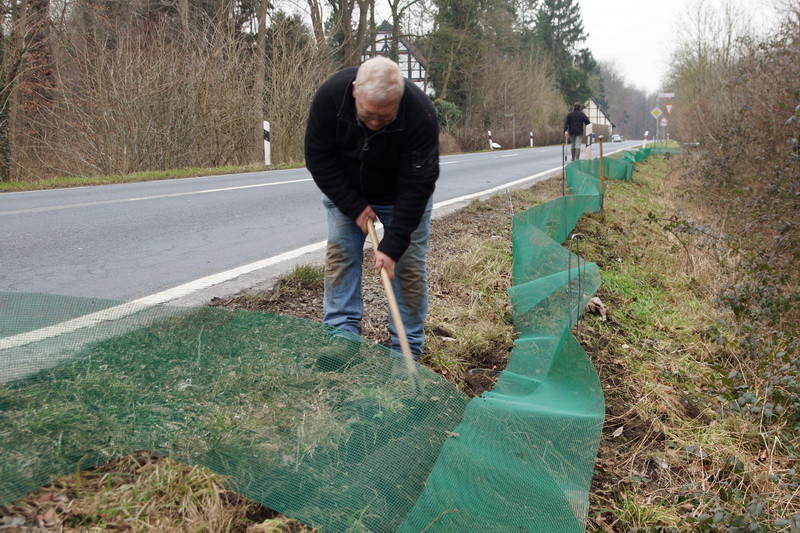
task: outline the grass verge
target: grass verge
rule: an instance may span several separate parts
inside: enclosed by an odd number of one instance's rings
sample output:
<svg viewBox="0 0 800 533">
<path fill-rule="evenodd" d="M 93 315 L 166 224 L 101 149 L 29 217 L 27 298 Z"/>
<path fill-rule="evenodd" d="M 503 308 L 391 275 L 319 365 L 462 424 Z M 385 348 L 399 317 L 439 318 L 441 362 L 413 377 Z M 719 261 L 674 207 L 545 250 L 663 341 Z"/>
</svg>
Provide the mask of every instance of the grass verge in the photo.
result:
<svg viewBox="0 0 800 533">
<path fill-rule="evenodd" d="M 711 225 L 703 232 L 676 231 L 689 219 L 713 218 L 713 213 L 703 213 L 683 202 L 681 180 L 666 158 L 651 158 L 639 165 L 633 183 L 613 182 L 605 201 L 605 224 L 598 215 L 584 217 L 578 230 L 587 236 L 583 256 L 601 267 L 603 284 L 599 294 L 609 308 L 608 320 L 596 315 L 586 316 L 578 331 L 580 340 L 593 358 L 606 390 L 607 418 L 591 498 L 590 531 L 765 531 L 799 531 L 800 509 L 798 495 L 797 369 L 786 355 L 793 350 L 781 333 L 755 323 L 745 324 L 717 297 L 725 286 L 742 282 L 744 274 L 737 253 L 723 246 L 724 238 L 710 239 Z M 757 355 L 751 351 L 753 343 L 762 349 Z"/>
</svg>

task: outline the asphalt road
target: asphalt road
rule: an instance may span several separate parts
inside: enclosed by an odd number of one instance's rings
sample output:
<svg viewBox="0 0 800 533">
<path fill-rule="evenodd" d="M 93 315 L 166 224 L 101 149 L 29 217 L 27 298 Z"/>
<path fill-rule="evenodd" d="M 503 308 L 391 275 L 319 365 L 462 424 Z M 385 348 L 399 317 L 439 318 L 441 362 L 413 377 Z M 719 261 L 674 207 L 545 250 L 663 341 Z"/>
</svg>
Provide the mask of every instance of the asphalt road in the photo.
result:
<svg viewBox="0 0 800 533">
<path fill-rule="evenodd" d="M 0 194 L 0 291 L 22 293 L 30 292 L 156 303 L 191 299 L 191 295 L 202 294 L 206 300 L 213 291 L 233 292 L 237 278 L 245 284 L 267 279 L 267 270 L 306 260 L 309 254 L 321 257 L 325 236 L 325 218 L 319 192 L 306 169 L 298 169 L 115 185 Z M 561 170 L 561 145 L 448 156 L 441 157 L 441 174 L 433 200 L 439 213 L 496 190 L 531 183 Z M 640 141 L 606 144 L 606 153 L 640 146 Z"/>
</svg>

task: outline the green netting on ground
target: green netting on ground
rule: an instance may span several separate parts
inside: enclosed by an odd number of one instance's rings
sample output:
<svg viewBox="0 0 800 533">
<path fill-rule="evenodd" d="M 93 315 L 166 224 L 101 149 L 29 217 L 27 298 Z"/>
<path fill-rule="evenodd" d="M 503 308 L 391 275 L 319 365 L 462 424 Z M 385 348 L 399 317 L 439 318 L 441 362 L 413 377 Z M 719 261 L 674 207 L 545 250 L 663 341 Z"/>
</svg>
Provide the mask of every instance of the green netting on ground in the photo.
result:
<svg viewBox="0 0 800 533">
<path fill-rule="evenodd" d="M 208 308 L 139 307 L 123 304 L 61 327 L 62 331 L 46 339 L 37 331 L 3 338 L 0 398 L 0 501 L 12 500 L 58 477 L 137 450 L 153 450 L 193 464 L 202 464 L 229 477 L 233 490 L 310 524 L 320 524 L 332 532 L 360 526 L 373 531 L 396 531 L 406 511 L 416 500 L 447 435 L 461 419 L 468 398 L 425 367 L 418 367 L 421 391 L 408 378 L 403 360 L 382 346 L 364 342 L 341 353 L 356 364 L 337 372 L 319 368 L 317 362 L 328 339 L 328 328 L 318 323 L 286 316 Z M 26 302 L 50 308 L 94 309 L 93 302 L 74 298 L 0 294 L 0 310 L 5 321 L 31 314 Z"/>
<path fill-rule="evenodd" d="M 630 163 L 638 162 L 652 155 L 656 155 L 673 154 L 679 152 L 679 145 L 675 142 L 670 141 L 665 143 L 653 144 L 647 147 L 632 151 L 627 151 L 623 152 L 621 159 Z"/>
<path fill-rule="evenodd" d="M 588 493 L 604 412 L 602 391 L 592 363 L 569 331 L 600 282 L 597 266 L 585 263 L 564 245 L 581 215 L 599 209 L 599 161 L 581 161 L 566 166 L 566 178 L 573 195 L 549 201 L 513 217 L 514 285 L 509 292 L 518 334 L 509 362 L 492 391 L 472 400 L 422 365 L 409 374 L 404 361 L 384 347 L 366 341 L 341 349 L 334 360 L 349 362 L 337 369 L 324 364 L 330 330 L 321 324 L 297 318 L 255 312 L 140 305 L 45 295 L 0 293 L 0 503 L 13 500 L 59 477 L 138 450 L 152 450 L 192 464 L 202 464 L 226 476 L 232 489 L 275 510 L 326 531 L 420 532 L 507 531 L 571 532 L 584 530 L 588 507 Z M 607 179 L 629 179 L 639 152 L 604 163 Z"/>
</svg>

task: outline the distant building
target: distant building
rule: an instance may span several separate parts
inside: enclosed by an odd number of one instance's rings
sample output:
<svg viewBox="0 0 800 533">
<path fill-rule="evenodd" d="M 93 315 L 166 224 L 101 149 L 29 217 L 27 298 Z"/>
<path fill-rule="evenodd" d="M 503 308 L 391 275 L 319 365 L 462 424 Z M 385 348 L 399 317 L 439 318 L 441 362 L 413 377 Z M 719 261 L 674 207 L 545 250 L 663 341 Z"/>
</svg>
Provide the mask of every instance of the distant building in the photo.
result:
<svg viewBox="0 0 800 533">
<path fill-rule="evenodd" d="M 430 96 L 434 93 L 427 77 L 428 62 L 419 50 L 413 45 L 401 37 L 398 44 L 398 63 L 405 77 L 411 81 Z M 385 23 L 377 29 L 374 46 L 369 44 L 362 55 L 362 61 L 374 56 L 389 56 L 391 45 L 392 25 Z"/>
<path fill-rule="evenodd" d="M 603 135 L 605 140 L 609 141 L 614 128 L 616 127 L 607 115 L 601 110 L 599 104 L 593 99 L 589 99 L 583 106 L 583 110 L 591 122 L 591 126 L 587 126 L 587 135 L 594 133 L 595 136 Z"/>
</svg>

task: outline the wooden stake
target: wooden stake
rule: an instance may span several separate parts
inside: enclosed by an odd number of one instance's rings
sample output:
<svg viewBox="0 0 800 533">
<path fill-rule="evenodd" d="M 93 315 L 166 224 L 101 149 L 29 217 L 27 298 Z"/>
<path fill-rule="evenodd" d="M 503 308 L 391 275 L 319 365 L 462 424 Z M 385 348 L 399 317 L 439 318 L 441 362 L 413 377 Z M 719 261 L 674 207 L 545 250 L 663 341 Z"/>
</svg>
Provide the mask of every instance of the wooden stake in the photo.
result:
<svg viewBox="0 0 800 533">
<path fill-rule="evenodd" d="M 381 267 L 380 275 L 389 306 L 390 312 L 401 348 L 409 375 L 415 383 L 419 392 L 421 389 L 418 380 L 417 371 L 408 341 L 407 337 L 389 275 L 385 268 Z M 377 252 L 379 242 L 378 240 L 373 221 L 368 218 L 368 231 L 374 252 Z"/>
<path fill-rule="evenodd" d="M 603 142 L 604 138 L 602 135 L 598 137 L 599 141 L 600 163 L 600 200 L 601 198 L 600 207 L 601 219 L 604 223 L 605 219 L 604 208 L 605 184 L 605 174 L 604 165 L 603 146 Z"/>
</svg>

